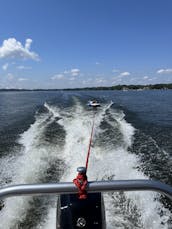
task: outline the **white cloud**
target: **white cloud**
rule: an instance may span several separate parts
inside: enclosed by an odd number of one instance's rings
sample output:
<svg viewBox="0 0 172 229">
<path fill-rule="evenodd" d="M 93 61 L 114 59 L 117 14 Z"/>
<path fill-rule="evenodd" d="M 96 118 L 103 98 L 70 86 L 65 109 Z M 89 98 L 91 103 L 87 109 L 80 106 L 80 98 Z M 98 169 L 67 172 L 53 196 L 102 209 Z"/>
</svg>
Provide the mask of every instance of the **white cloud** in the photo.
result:
<svg viewBox="0 0 172 229">
<path fill-rule="evenodd" d="M 117 80 L 118 78 L 118 80 L 126 76 L 132 75 L 129 73 L 131 72 L 122 72 L 120 73 L 114 77 L 112 78 L 115 80 Z"/>
<path fill-rule="evenodd" d="M 120 76 L 129 76 L 131 74 L 128 72 L 124 72 L 120 73 Z"/>
<path fill-rule="evenodd" d="M 144 76 L 143 79 L 148 79 L 150 77 L 148 76 Z"/>
<path fill-rule="evenodd" d="M 28 39 L 30 38 L 26 39 L 25 45 L 25 49 L 28 50 L 30 49 L 32 41 L 32 39 Z"/>
<path fill-rule="evenodd" d="M 156 72 L 159 74 L 168 74 L 172 73 L 172 69 L 160 69 Z"/>
<path fill-rule="evenodd" d="M 7 79 L 9 80 L 13 80 L 14 78 L 13 74 L 9 73 L 7 75 Z"/>
<path fill-rule="evenodd" d="M 69 72 L 71 71 L 66 70 L 62 73 L 67 74 L 71 73 Z"/>
<path fill-rule="evenodd" d="M 15 67 L 20 70 L 22 70 L 27 69 L 25 70 L 30 69 L 33 67 L 28 66 L 24 66 L 20 65 L 20 66 Z"/>
<path fill-rule="evenodd" d="M 52 80 L 59 80 L 65 77 L 64 76 L 63 74 L 57 74 L 51 77 Z"/>
<path fill-rule="evenodd" d="M 82 84 L 87 84 L 89 82 L 85 80 L 84 81 L 83 79 Z"/>
<path fill-rule="evenodd" d="M 92 82 L 94 80 L 91 78 L 89 78 L 84 80 L 83 79 L 82 84 L 88 84 Z"/>
<path fill-rule="evenodd" d="M 72 76 L 78 76 L 80 72 L 80 70 L 78 69 L 71 69 L 70 73 L 71 73 Z"/>
<path fill-rule="evenodd" d="M 70 77 L 72 78 L 69 78 L 69 80 L 73 81 L 77 78 L 74 77 Z"/>
<path fill-rule="evenodd" d="M 11 58 L 26 59 L 39 60 L 39 55 L 34 52 L 30 51 L 31 43 L 32 43 L 32 39 L 26 39 L 25 44 L 25 46 L 22 45 L 21 42 L 18 41 L 14 38 L 10 38 L 8 39 L 3 41 L 2 47 L 1 45 L 0 48 L 0 58 Z"/>
<path fill-rule="evenodd" d="M 96 78 L 96 83 L 100 83 L 99 84 L 107 82 L 106 81 L 106 80 L 102 78 Z"/>
<path fill-rule="evenodd" d="M 25 78 L 18 78 L 18 81 L 27 81 L 29 79 Z"/>
<path fill-rule="evenodd" d="M 120 78 L 116 79 L 111 83 L 113 84 L 117 84 L 121 82 L 123 80 Z"/>
<path fill-rule="evenodd" d="M 7 70 L 7 69 L 9 65 L 8 63 L 7 63 L 3 65 L 2 68 L 4 71 Z"/>
<path fill-rule="evenodd" d="M 76 79 L 75 77 L 79 75 L 80 74 L 80 70 L 76 68 L 77 69 L 65 70 L 64 69 L 63 73 L 56 74 L 50 78 L 52 79 L 50 80 L 59 80 L 64 78 L 68 79 L 66 77 L 66 75 L 69 77 L 68 80 L 72 81 Z"/>
</svg>

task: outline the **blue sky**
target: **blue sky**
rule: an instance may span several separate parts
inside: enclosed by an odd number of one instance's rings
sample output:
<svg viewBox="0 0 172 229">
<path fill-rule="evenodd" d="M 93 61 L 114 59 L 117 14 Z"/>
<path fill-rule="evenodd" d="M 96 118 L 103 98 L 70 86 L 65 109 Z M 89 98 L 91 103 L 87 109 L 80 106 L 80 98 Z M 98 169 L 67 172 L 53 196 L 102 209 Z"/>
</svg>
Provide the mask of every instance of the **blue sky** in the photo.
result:
<svg viewBox="0 0 172 229">
<path fill-rule="evenodd" d="M 0 5 L 0 88 L 65 88 L 99 86 L 109 86 L 121 84 L 141 84 L 172 83 L 172 0 L 59 0 L 1 0 Z"/>
</svg>

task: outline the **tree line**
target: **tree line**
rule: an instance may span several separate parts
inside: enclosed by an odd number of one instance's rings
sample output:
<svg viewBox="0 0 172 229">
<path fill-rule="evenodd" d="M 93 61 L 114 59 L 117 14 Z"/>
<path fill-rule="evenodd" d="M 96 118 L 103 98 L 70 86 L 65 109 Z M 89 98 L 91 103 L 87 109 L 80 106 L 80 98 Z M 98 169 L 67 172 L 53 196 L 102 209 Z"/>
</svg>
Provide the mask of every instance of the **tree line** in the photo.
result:
<svg viewBox="0 0 172 229">
<path fill-rule="evenodd" d="M 63 91 L 70 90 L 145 90 L 162 89 L 172 89 L 172 83 L 170 84 L 165 84 L 143 85 L 117 85 L 109 87 L 102 86 L 98 87 L 93 87 L 75 88 L 57 89 L 13 89 L 15 88 L 9 89 L 0 89 L 0 91 L 58 91 L 65 90 Z"/>
</svg>

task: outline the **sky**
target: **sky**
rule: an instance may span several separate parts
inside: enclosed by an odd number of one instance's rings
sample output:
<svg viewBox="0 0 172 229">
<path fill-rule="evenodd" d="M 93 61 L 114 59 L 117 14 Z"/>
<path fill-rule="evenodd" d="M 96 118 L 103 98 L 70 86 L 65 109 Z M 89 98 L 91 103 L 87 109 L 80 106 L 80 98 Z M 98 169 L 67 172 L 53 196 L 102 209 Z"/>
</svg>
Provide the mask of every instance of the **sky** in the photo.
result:
<svg viewBox="0 0 172 229">
<path fill-rule="evenodd" d="M 110 86 L 122 84 L 141 84 L 172 83 L 172 0 L 11 0 L 0 0 L 0 88 L 53 89 L 100 86 Z"/>
</svg>

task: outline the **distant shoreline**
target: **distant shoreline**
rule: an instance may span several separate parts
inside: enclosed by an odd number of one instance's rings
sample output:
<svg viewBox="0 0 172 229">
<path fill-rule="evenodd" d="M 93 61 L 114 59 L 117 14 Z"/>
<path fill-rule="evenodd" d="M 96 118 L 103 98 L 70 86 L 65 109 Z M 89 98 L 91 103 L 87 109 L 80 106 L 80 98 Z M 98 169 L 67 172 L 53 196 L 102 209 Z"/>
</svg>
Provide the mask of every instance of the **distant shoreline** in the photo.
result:
<svg viewBox="0 0 172 229">
<path fill-rule="evenodd" d="M 75 88 L 57 89 L 13 89 L 15 88 L 7 89 L 0 89 L 0 92 L 9 91 L 70 91 L 79 90 L 77 91 L 86 90 L 120 90 L 124 91 L 133 90 L 152 90 L 156 89 L 157 90 L 161 89 L 165 90 L 168 89 L 172 89 L 172 83 L 170 84 L 163 84 L 145 85 L 118 85 L 110 87 L 91 87 L 79 88 Z"/>
</svg>

